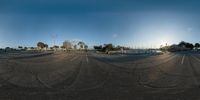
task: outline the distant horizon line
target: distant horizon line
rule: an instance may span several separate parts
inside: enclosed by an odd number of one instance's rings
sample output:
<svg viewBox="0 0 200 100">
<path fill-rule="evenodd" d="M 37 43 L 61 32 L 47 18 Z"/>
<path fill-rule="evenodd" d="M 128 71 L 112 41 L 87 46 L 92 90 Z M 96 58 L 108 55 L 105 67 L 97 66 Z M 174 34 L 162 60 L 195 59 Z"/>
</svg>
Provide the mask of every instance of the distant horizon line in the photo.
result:
<svg viewBox="0 0 200 100">
<path fill-rule="evenodd" d="M 101 43 L 103 44 L 98 43 L 90 45 L 89 45 L 86 43 L 87 44 L 89 48 L 93 48 L 94 46 L 98 46 L 106 44 L 113 44 L 115 46 L 119 46 L 128 47 L 134 49 L 135 48 L 140 49 L 155 48 L 160 48 L 160 46 L 165 46 L 176 45 L 181 42 L 183 42 L 181 41 L 177 43 L 166 43 L 167 45 L 160 44 L 159 46 L 158 44 L 146 45 L 145 46 L 142 44 L 146 44 L 145 43 L 134 45 L 127 45 L 131 43 L 118 44 L 112 43 L 107 42 L 109 43 Z M 20 45 L 6 46 L 0 46 L 0 49 L 4 49 L 4 48 L 8 47 L 16 49 L 20 46 L 22 46 L 24 48 L 25 47 L 29 48 L 33 47 L 37 47 L 37 45 L 38 41 L 35 45 L 36 46 L 30 46 Z M 196 43 L 200 43 L 200 42 L 191 42 L 183 41 L 185 42 L 190 43 L 194 45 Z M 50 46 L 49 44 L 49 48 L 54 46 L 53 44 L 52 46 L 52 42 Z M 62 44 L 58 44 L 55 46 L 60 46 L 58 47 L 62 46 Z"/>
</svg>

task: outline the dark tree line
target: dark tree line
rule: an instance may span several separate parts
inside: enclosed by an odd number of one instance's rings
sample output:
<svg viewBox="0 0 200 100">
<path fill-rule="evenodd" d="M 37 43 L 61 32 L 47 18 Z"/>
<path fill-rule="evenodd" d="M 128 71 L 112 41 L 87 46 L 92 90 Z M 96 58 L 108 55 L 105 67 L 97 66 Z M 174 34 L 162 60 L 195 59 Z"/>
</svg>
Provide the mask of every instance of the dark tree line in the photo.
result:
<svg viewBox="0 0 200 100">
<path fill-rule="evenodd" d="M 110 44 L 105 44 L 102 46 L 103 45 L 95 46 L 94 45 L 94 49 L 98 51 L 105 52 L 111 51 L 114 50 L 118 50 L 125 49 L 123 50 L 127 49 L 126 50 L 130 48 L 126 47 L 120 46 L 119 45 L 115 47 L 113 44 L 109 43 Z"/>
<path fill-rule="evenodd" d="M 114 50 L 114 46 L 111 44 L 105 44 L 102 46 L 103 45 L 98 46 L 94 46 L 94 49 L 98 51 L 107 52 L 113 50 Z"/>
<path fill-rule="evenodd" d="M 192 49 L 191 50 L 194 48 L 194 45 L 191 43 L 183 41 L 182 41 L 177 45 L 184 48 Z"/>
<path fill-rule="evenodd" d="M 193 44 L 188 42 L 182 41 L 178 44 L 174 44 L 170 46 L 161 47 L 160 49 L 162 50 L 175 51 L 181 51 L 190 50 L 194 50 L 195 48 L 196 51 L 200 50 L 200 44 L 198 43 Z"/>
<path fill-rule="evenodd" d="M 194 47 L 197 49 L 200 48 L 200 44 L 199 43 L 195 43 Z"/>
</svg>

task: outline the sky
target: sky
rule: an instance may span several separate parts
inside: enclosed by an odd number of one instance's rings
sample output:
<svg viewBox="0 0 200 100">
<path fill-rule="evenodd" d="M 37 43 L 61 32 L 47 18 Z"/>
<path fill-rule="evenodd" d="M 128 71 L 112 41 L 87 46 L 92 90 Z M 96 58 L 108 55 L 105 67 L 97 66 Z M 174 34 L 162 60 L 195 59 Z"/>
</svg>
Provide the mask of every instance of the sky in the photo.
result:
<svg viewBox="0 0 200 100">
<path fill-rule="evenodd" d="M 160 47 L 160 45 L 171 44 L 176 44 L 182 41 L 193 42 L 191 43 L 200 42 L 200 0 L 0 0 L 0 48 L 9 47 L 25 46 L 30 47 L 35 46 L 40 41 L 49 44 L 51 47 L 54 43 L 57 45 L 62 45 L 62 42 L 66 40 L 76 40 L 83 41 L 90 46 L 108 43 L 112 43 L 115 45 L 119 45 L 128 46 L 134 48 L 141 48 Z"/>
</svg>

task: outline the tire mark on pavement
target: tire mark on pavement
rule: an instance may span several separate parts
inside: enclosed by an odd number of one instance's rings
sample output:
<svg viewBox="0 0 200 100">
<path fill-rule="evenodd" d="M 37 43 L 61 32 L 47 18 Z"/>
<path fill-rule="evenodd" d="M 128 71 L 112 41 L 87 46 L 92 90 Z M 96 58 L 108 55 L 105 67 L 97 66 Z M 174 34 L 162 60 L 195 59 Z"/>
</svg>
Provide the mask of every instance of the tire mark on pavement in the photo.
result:
<svg viewBox="0 0 200 100">
<path fill-rule="evenodd" d="M 67 79 L 61 83 L 60 83 L 53 85 L 53 88 L 56 89 L 63 90 L 70 89 L 70 88 L 76 80 L 80 72 L 81 68 L 82 61 L 81 61 L 75 71 L 74 71 L 72 75 L 69 75 L 72 77 L 67 77 Z"/>
<path fill-rule="evenodd" d="M 177 88 L 179 84 L 176 84 L 168 86 L 161 86 L 153 85 L 154 82 L 158 81 L 163 79 L 163 77 L 158 78 L 156 81 L 150 81 L 144 82 L 140 81 L 142 80 L 142 76 L 141 78 L 142 74 L 140 72 L 137 79 L 138 84 L 145 87 L 151 88 L 166 89 L 170 89 Z M 163 65 L 164 65 L 170 61 L 174 59 L 173 58 L 176 58 L 174 57 L 172 58 L 168 60 L 164 63 L 157 65 L 154 67 L 152 67 L 156 69 L 153 69 L 165 75 L 168 75 L 168 73 L 164 71 L 159 67 Z M 144 71 L 142 70 L 140 69 L 140 71 Z"/>
<path fill-rule="evenodd" d="M 4 73 L 0 73 L 0 77 L 1 76 L 8 74 L 12 74 L 10 73 L 14 72 L 15 68 L 10 66 L 10 64 L 9 59 L 6 59 L 6 66 L 3 67 L 9 67 L 10 70 L 9 71 Z M 0 87 L 3 86 L 3 84 L 9 83 L 11 82 L 7 82 L 14 77 L 13 73 L 12 75 L 5 79 L 6 78 L 1 77 L 2 82 L 0 82 L 0 86 L 1 85 Z"/>
<path fill-rule="evenodd" d="M 131 65 L 135 67 L 124 67 L 124 65 L 118 65 L 110 63 L 108 60 L 101 59 L 99 58 L 95 58 L 98 60 L 110 65 L 116 68 L 125 69 L 135 69 L 133 68 L 140 65 L 141 64 L 145 64 L 143 63 L 134 63 Z M 167 59 L 156 65 L 152 65 L 147 67 L 136 67 L 139 69 L 149 69 L 151 67 L 155 67 L 163 64 L 176 57 L 178 55 L 173 55 L 169 57 L 167 57 Z M 148 63 L 151 64 L 152 64 L 152 62 Z"/>
<path fill-rule="evenodd" d="M 32 70 L 28 69 L 30 67 L 27 66 L 27 71 L 29 71 L 34 77 L 35 75 L 36 80 L 45 87 L 51 89 L 49 88 L 53 88 L 52 87 L 40 79 L 39 75 L 37 74 L 39 73 L 34 73 Z"/>
<path fill-rule="evenodd" d="M 51 89 L 52 87 L 43 81 L 42 81 L 38 75 L 35 75 L 37 81 L 38 79 L 39 83 L 40 83 L 47 88 Z"/>
<path fill-rule="evenodd" d="M 72 85 L 75 85 L 73 84 L 69 87 L 67 88 L 71 90 L 82 91 L 91 90 L 101 87 L 107 82 L 110 71 L 109 69 L 108 71 L 107 71 L 104 73 L 106 76 L 105 80 L 104 78 L 103 81 L 95 85 L 90 87 L 84 88 L 73 89 L 73 87 L 77 87 Z M 100 68 L 103 66 L 101 66 L 97 63 L 95 59 L 92 59 L 93 57 L 90 59 L 95 60 L 90 62 L 93 62 L 94 65 L 95 62 L 96 66 L 94 67 L 98 68 L 99 68 L 98 71 L 99 72 L 103 72 L 101 71 L 106 69 Z M 78 75 L 77 78 L 80 77 L 83 77 L 80 75 Z M 83 69 L 84 68 L 86 67 L 83 67 L 83 64 L 81 65 Z M 76 79 L 76 81 L 80 81 L 77 79 Z M 102 61 L 101 63 L 103 63 Z M 95 66 L 91 66 L 93 67 Z M 85 74 L 87 74 L 86 72 Z M 85 84 L 87 84 L 86 82 Z M 81 69 L 80 70 L 81 72 Z"/>
</svg>

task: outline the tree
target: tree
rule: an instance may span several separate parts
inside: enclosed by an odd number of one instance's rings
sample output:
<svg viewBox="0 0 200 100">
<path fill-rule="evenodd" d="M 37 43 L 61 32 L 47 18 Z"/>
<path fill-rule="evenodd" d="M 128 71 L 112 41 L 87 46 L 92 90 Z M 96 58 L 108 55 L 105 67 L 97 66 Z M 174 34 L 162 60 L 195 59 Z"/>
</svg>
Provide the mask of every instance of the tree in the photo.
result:
<svg viewBox="0 0 200 100">
<path fill-rule="evenodd" d="M 54 49 L 54 51 L 58 51 L 56 50 L 60 47 L 56 45 L 55 45 L 50 49 Z"/>
<path fill-rule="evenodd" d="M 50 47 L 51 50 L 55 49 L 53 48 L 55 47 Z"/>
<path fill-rule="evenodd" d="M 182 41 L 177 45 L 180 47 L 189 49 L 193 49 L 194 47 L 195 46 L 191 43 L 185 42 L 186 41 Z"/>
<path fill-rule="evenodd" d="M 199 43 L 195 43 L 195 46 L 194 46 L 196 49 L 200 48 L 200 44 Z"/>
<path fill-rule="evenodd" d="M 60 47 L 56 45 L 55 45 L 52 47 L 58 49 Z"/>
<path fill-rule="evenodd" d="M 65 47 L 64 46 L 60 46 L 60 48 L 64 49 Z"/>
<path fill-rule="evenodd" d="M 71 49 L 72 47 L 72 43 L 69 41 L 64 41 L 63 43 L 63 47 L 67 49 Z"/>
<path fill-rule="evenodd" d="M 18 46 L 19 49 L 23 49 L 23 47 L 22 46 Z"/>
<path fill-rule="evenodd" d="M 121 50 L 123 48 L 124 50 L 125 47 L 118 45 L 118 46 L 113 49 L 116 50 Z"/>
<path fill-rule="evenodd" d="M 84 48 L 85 43 L 83 42 L 78 42 L 78 46 L 79 45 L 81 49 L 85 49 Z"/>
<path fill-rule="evenodd" d="M 106 52 L 110 51 L 114 49 L 114 46 L 111 44 L 104 44 L 103 51 Z"/>
<path fill-rule="evenodd" d="M 45 46 L 46 45 L 42 42 L 38 42 L 37 45 L 38 48 L 43 49 Z"/>
<path fill-rule="evenodd" d="M 73 49 L 77 49 L 77 45 L 76 44 L 73 46 L 75 48 Z"/>
<path fill-rule="evenodd" d="M 10 47 L 6 47 L 5 50 L 5 52 L 10 51 L 12 49 Z"/>
<path fill-rule="evenodd" d="M 183 47 L 185 47 L 186 46 L 186 42 L 185 41 L 181 41 L 178 45 L 178 46 Z"/>
<path fill-rule="evenodd" d="M 29 48 L 32 50 L 34 50 L 34 47 Z"/>
<path fill-rule="evenodd" d="M 94 49 L 99 51 L 102 50 L 102 45 L 98 46 L 95 46 L 93 47 Z"/>
<path fill-rule="evenodd" d="M 192 50 L 194 47 L 194 45 L 190 43 L 186 43 L 186 48 L 188 48 Z"/>
<path fill-rule="evenodd" d="M 44 47 L 47 48 L 48 48 L 48 44 L 44 44 Z"/>
<path fill-rule="evenodd" d="M 86 45 L 83 47 L 86 49 L 88 49 L 88 46 Z"/>
<path fill-rule="evenodd" d="M 24 47 L 24 50 L 27 50 L 28 48 L 29 47 Z"/>
</svg>

